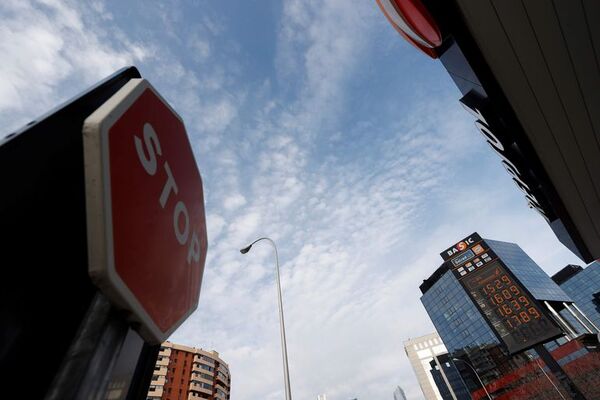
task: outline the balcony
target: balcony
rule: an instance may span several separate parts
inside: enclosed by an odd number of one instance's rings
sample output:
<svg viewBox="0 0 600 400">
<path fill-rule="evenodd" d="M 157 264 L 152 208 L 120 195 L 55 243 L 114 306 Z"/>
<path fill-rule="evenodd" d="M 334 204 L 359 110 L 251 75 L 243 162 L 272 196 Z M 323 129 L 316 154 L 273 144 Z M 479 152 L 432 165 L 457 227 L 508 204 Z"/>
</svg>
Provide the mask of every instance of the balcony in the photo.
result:
<svg viewBox="0 0 600 400">
<path fill-rule="evenodd" d="M 156 363 L 156 365 L 163 366 L 168 366 L 169 364 L 169 358 L 165 357 L 164 357 L 161 359 L 159 358 Z"/>
<path fill-rule="evenodd" d="M 151 380 L 150 386 L 151 385 L 157 385 L 164 386 L 166 382 L 166 376 L 162 375 L 160 375 L 157 380 Z"/>
<path fill-rule="evenodd" d="M 216 380 L 215 383 L 215 385 L 222 389 L 222 390 L 227 391 L 229 390 L 229 384 L 225 382 L 219 381 L 221 380 Z"/>
<path fill-rule="evenodd" d="M 160 350 L 158 355 L 161 356 L 166 357 L 170 357 L 171 353 L 171 348 L 166 348 L 162 350 Z"/>
<path fill-rule="evenodd" d="M 215 362 L 214 360 L 204 359 L 200 356 L 196 354 L 195 356 L 194 354 L 194 362 L 201 363 L 214 367 L 215 366 Z M 205 356 L 205 357 L 209 358 L 206 356 Z"/>
<path fill-rule="evenodd" d="M 219 364 L 218 370 L 222 372 L 227 376 L 229 376 L 229 372 L 226 367 L 223 366 L 223 364 Z"/>
<path fill-rule="evenodd" d="M 161 367 L 157 370 L 155 369 L 153 373 L 154 375 L 158 375 L 165 376 L 167 375 L 168 369 L 166 366 L 159 366 Z"/>
<path fill-rule="evenodd" d="M 189 390 L 197 391 L 198 392 L 207 394 L 212 395 L 212 390 L 204 388 L 200 385 L 196 383 L 192 382 L 191 382 L 189 386 Z"/>
<path fill-rule="evenodd" d="M 217 374 L 215 374 L 216 379 L 221 382 L 222 382 L 227 385 L 228 383 L 229 385 L 229 379 L 227 375 L 217 372 Z"/>
<path fill-rule="evenodd" d="M 148 397 L 162 397 L 163 391 L 163 386 L 157 386 L 157 387 L 153 389 L 149 389 L 147 396 Z"/>
<path fill-rule="evenodd" d="M 214 376 L 214 372 L 209 371 L 202 368 L 196 363 L 196 362 L 192 364 L 192 371 L 200 373 L 204 373 L 209 375 Z"/>
<path fill-rule="evenodd" d="M 212 386 L 213 385 L 213 381 L 211 380 L 209 380 L 195 374 L 193 374 L 191 380 L 192 381 L 209 384 Z"/>
<path fill-rule="evenodd" d="M 215 397 L 218 398 L 225 400 L 226 400 L 226 396 L 221 394 L 217 392 L 216 394 L 215 392 Z"/>
</svg>

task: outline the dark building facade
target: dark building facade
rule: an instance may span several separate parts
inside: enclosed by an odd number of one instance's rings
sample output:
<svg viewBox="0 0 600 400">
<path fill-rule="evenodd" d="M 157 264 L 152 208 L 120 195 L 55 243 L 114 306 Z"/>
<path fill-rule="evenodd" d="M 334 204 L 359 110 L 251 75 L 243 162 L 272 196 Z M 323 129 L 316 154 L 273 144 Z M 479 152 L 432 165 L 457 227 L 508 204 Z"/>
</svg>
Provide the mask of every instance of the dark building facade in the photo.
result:
<svg viewBox="0 0 600 400">
<path fill-rule="evenodd" d="M 487 394 L 479 382 L 479 377 L 492 397 L 496 399 L 525 399 L 600 398 L 598 378 L 592 372 L 600 360 L 596 337 L 572 322 L 584 317 L 573 309 L 573 299 L 556 283 L 516 244 L 484 239 L 475 234 L 447 250 L 446 261 L 420 287 L 423 294 L 421 300 L 447 349 L 450 359 L 458 370 L 467 389 L 475 399 L 486 398 Z M 496 288 L 497 292 L 487 300 L 483 294 L 486 290 Z M 472 282 L 481 278 L 482 283 L 474 291 Z M 543 323 L 546 328 L 540 332 L 533 323 Z M 493 308 L 497 299 L 502 307 Z M 510 281 L 510 285 L 503 286 L 503 280 Z M 516 297 L 509 292 L 519 293 Z"/>
<path fill-rule="evenodd" d="M 438 356 L 437 364 L 434 359 L 430 363 L 430 372 L 433 378 L 443 399 L 444 400 L 454 400 L 450 391 L 450 388 L 457 400 L 470 400 L 471 398 L 468 388 L 462 376 L 468 377 L 468 374 L 461 375 L 459 371 L 460 365 L 455 365 L 448 353 Z M 444 375 L 441 373 L 440 369 L 443 369 Z"/>
<path fill-rule="evenodd" d="M 434 58 L 438 58 L 462 94 L 461 102 L 474 117 L 477 128 L 499 157 L 501 162 L 531 208 L 541 215 L 563 244 L 588 263 L 600 258 L 600 68 L 600 30 L 596 22 L 600 13 L 600 2 L 594 0 L 562 1 L 441 0 L 376 0 L 393 27 L 414 46 Z"/>
</svg>

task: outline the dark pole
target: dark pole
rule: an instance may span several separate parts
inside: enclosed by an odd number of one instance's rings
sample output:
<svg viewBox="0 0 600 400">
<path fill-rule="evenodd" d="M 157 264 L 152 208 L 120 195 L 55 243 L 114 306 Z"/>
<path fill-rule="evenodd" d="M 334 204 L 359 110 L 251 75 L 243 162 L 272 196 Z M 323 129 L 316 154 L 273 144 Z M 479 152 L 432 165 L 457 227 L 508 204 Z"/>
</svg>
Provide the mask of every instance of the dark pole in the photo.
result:
<svg viewBox="0 0 600 400">
<path fill-rule="evenodd" d="M 246 254 L 256 242 L 264 240 L 269 242 L 273 247 L 275 255 L 276 265 L 276 279 L 278 298 L 278 303 L 280 327 L 280 333 L 282 349 L 283 367 L 284 376 L 285 398 L 287 400 L 292 400 L 288 360 L 287 349 L 287 345 L 285 331 L 284 317 L 280 276 L 279 260 L 277 247 L 274 241 L 268 237 L 262 237 L 251 243 L 251 244 L 240 250 L 240 253 Z"/>
<path fill-rule="evenodd" d="M 570 392 L 570 396 L 575 400 L 586 400 L 585 396 L 584 396 L 558 363 L 552 356 L 548 350 L 541 344 L 534 347 L 534 349 L 550 370 L 555 376 L 566 388 Z"/>
<path fill-rule="evenodd" d="M 128 325 L 112 308 L 111 304 L 101 293 L 97 292 L 80 326 L 46 395 L 45 400 L 85 399 L 101 400 L 105 398 L 106 387 L 115 363 L 128 330 Z"/>
<path fill-rule="evenodd" d="M 149 387 L 161 345 L 151 345 L 144 343 L 132 380 L 132 382 L 127 395 L 127 400 L 145 400 L 147 397 Z"/>
</svg>

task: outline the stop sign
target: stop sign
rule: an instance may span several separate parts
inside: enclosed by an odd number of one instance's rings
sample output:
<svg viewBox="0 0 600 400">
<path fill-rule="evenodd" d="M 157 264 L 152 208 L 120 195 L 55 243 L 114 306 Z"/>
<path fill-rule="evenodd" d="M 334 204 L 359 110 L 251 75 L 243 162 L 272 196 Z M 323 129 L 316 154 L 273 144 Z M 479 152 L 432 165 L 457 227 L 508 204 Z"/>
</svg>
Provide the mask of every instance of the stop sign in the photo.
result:
<svg viewBox="0 0 600 400">
<path fill-rule="evenodd" d="M 130 311 L 130 318 L 146 341 L 156 343 L 164 341 L 197 307 L 207 248 L 207 241 L 202 182 L 183 122 L 177 114 L 145 79 L 133 79 L 86 119 L 83 127 L 89 264 L 89 272 L 92 279 L 108 298 L 121 308 Z"/>
</svg>

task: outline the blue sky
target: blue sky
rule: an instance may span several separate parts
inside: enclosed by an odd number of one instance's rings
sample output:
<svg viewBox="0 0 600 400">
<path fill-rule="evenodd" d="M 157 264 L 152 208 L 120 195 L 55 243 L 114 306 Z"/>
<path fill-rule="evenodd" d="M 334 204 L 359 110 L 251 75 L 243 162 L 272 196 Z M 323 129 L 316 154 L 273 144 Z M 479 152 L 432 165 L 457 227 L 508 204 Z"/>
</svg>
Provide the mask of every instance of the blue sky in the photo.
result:
<svg viewBox="0 0 600 400">
<path fill-rule="evenodd" d="M 37 1 L 7 0 L 0 2 L 0 121 L 5 135 L 122 66 L 134 64 L 184 118 L 204 180 L 209 239 L 209 250 L 198 311 L 172 336 L 173 341 L 219 351 L 230 364 L 233 377 L 232 400 L 282 399 L 283 391 L 272 252 L 266 244 L 241 257 L 237 249 L 263 234 L 275 239 L 280 251 L 292 389 L 295 399 L 312 399 L 324 392 L 330 400 L 390 399 L 396 384 L 405 388 L 409 400 L 422 397 L 403 350 L 402 340 L 428 333 L 433 329 L 419 301 L 418 285 L 442 262 L 437 253 L 474 231 L 490 238 L 517 242 L 550 274 L 577 259 L 559 244 L 544 221 L 526 206 L 526 202 L 474 127 L 472 117 L 458 105 L 460 94 L 439 62 L 429 59 L 404 42 L 389 25 L 373 0 L 350 2 L 341 0 L 153 1 Z"/>
</svg>

